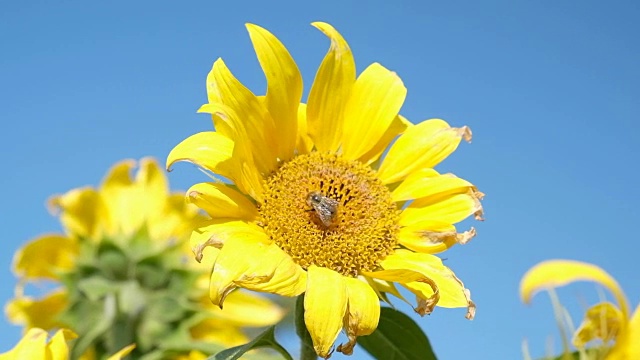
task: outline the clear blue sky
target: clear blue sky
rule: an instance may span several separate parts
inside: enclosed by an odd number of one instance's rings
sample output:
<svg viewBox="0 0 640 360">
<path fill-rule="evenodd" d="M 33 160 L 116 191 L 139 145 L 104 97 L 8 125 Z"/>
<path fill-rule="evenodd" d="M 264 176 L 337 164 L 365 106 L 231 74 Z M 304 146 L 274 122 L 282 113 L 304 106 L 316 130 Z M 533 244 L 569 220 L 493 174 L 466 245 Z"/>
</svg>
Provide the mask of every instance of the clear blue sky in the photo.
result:
<svg viewBox="0 0 640 360">
<path fill-rule="evenodd" d="M 557 337 L 548 296 L 538 296 L 529 308 L 518 299 L 518 285 L 523 272 L 540 260 L 557 257 L 590 261 L 603 267 L 621 282 L 634 308 L 640 300 L 638 276 L 640 188 L 638 178 L 640 99 L 640 3 L 636 1 L 452 1 L 374 1 L 364 2 L 332 0 L 311 3 L 289 2 L 63 1 L 4 1 L 0 7 L 0 108 L 3 173 L 0 182 L 3 237 L 0 247 L 0 303 L 5 303 L 12 295 L 13 277 L 9 270 L 13 252 L 25 241 L 43 233 L 59 230 L 58 221 L 47 213 L 43 203 L 52 194 L 99 182 L 108 167 L 120 159 L 152 155 L 164 160 L 171 147 L 190 134 L 211 128 L 209 117 L 194 112 L 206 99 L 204 80 L 214 60 L 222 56 L 235 74 L 256 93 L 264 93 L 264 81 L 243 23 L 251 21 L 269 29 L 283 41 L 299 64 L 307 92 L 329 41 L 308 23 L 319 20 L 332 23 L 346 38 L 354 52 L 359 72 L 374 60 L 399 73 L 409 91 L 402 113 L 414 122 L 440 116 L 456 126 L 467 124 L 474 130 L 473 144 L 464 144 L 439 169 L 469 179 L 485 193 L 486 222 L 475 224 L 479 235 L 470 243 L 446 253 L 447 262 L 465 282 L 479 307 L 475 321 L 464 320 L 464 311 L 441 309 L 418 322 L 426 329 L 440 359 L 521 359 L 521 341 L 527 337 L 533 356 L 543 356 L 548 335 Z M 584 305 L 598 299 L 594 285 L 574 286 L 559 293 L 578 322 Z M 191 165 L 178 165 L 169 176 L 174 188 L 184 189 L 205 177 Z M 4 321 L 0 327 L 0 350 L 7 350 L 19 338 L 20 330 Z"/>
</svg>

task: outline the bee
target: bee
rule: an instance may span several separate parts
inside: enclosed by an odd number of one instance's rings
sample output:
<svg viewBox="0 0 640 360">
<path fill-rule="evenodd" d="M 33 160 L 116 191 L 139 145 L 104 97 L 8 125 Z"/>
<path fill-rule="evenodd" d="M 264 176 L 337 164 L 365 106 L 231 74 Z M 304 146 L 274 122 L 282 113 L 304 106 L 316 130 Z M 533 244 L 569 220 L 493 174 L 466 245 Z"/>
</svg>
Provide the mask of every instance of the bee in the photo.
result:
<svg viewBox="0 0 640 360">
<path fill-rule="evenodd" d="M 338 201 L 332 198 L 325 196 L 318 191 L 312 191 L 307 195 L 306 202 L 309 206 L 313 208 L 319 219 L 326 228 L 330 227 L 334 222 L 337 212 Z"/>
</svg>

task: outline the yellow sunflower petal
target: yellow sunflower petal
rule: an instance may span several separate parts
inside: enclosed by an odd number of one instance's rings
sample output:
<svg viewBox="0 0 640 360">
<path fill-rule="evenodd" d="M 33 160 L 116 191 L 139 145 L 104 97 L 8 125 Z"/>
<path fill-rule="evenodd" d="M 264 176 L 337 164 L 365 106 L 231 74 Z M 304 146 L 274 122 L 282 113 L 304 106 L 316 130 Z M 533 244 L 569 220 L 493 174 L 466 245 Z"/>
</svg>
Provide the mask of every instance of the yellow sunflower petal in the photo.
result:
<svg viewBox="0 0 640 360">
<path fill-rule="evenodd" d="M 88 187 L 74 189 L 69 191 L 63 195 L 52 197 L 49 201 L 49 205 L 52 211 L 60 213 L 60 220 L 68 233 L 78 237 L 93 239 L 99 238 L 100 236 L 110 225 L 109 213 L 99 193 L 93 189 Z"/>
<path fill-rule="evenodd" d="M 26 334 L 22 338 L 15 347 L 7 352 L 0 354 L 0 360 L 10 360 L 33 359 L 38 360 L 40 359 L 45 360 L 50 353 L 47 348 L 47 340 L 48 334 L 45 330 L 37 328 L 33 328 L 28 330 Z"/>
<path fill-rule="evenodd" d="M 390 148 L 379 169 L 379 178 L 387 185 L 401 180 L 415 171 L 425 168 L 432 168 L 438 164 L 456 149 L 462 137 L 467 141 L 471 141 L 471 132 L 468 127 L 452 128 L 444 121 L 439 119 L 430 119 L 422 122 L 407 129 Z"/>
<path fill-rule="evenodd" d="M 274 293 L 286 296 L 296 296 L 304 291 L 306 276 L 304 271 L 283 251 L 276 245 L 269 242 L 266 234 L 259 232 L 251 234 L 234 234 L 232 241 L 225 242 L 215 262 L 211 276 L 210 289 L 210 297 L 213 303 L 221 307 L 227 295 L 238 286 L 251 290 Z"/>
<path fill-rule="evenodd" d="M 212 316 L 225 322 L 230 326 L 249 327 L 260 327 L 272 325 L 280 321 L 285 314 L 284 310 L 273 302 L 266 298 L 253 293 L 238 290 L 230 293 L 226 298 L 224 302 L 224 310 L 211 306 L 210 309 Z M 211 305 L 210 301 L 207 297 L 206 301 Z"/>
<path fill-rule="evenodd" d="M 401 249 L 388 256 L 381 262 L 381 266 L 386 269 L 410 269 L 415 271 L 432 280 L 437 286 L 439 296 L 439 300 L 437 306 L 449 308 L 464 307 L 468 308 L 467 318 L 473 318 L 475 311 L 475 304 L 471 301 L 469 292 L 462 283 L 449 268 L 443 265 L 441 259 L 435 256 L 429 254 L 415 253 L 411 251 Z M 420 298 L 426 299 L 434 295 L 434 291 L 431 285 L 416 281 L 404 283 L 402 284 Z"/>
<path fill-rule="evenodd" d="M 357 78 L 345 107 L 342 150 L 344 159 L 357 160 L 373 148 L 383 136 L 398 114 L 406 96 L 407 91 L 399 77 L 378 63 L 373 63 Z"/>
<path fill-rule="evenodd" d="M 614 304 L 607 302 L 594 305 L 587 310 L 583 321 L 573 336 L 573 344 L 578 348 L 583 348 L 589 342 L 593 340 L 599 339 L 606 343 L 614 339 L 618 335 L 621 330 L 621 326 L 624 321 L 622 313 Z"/>
<path fill-rule="evenodd" d="M 198 183 L 190 188 L 187 192 L 189 202 L 197 206 L 207 212 L 212 218 L 222 218 L 220 217 L 239 219 L 250 221 L 255 220 L 258 214 L 256 206 L 245 196 L 231 187 L 222 183 Z"/>
<path fill-rule="evenodd" d="M 71 269 L 75 265 L 75 261 L 79 251 L 79 245 L 75 239 L 60 235 L 51 234 L 45 235 L 31 241 L 18 250 L 14 255 L 13 268 L 17 276 L 30 279 L 44 278 L 51 279 L 58 279 L 59 272 Z"/>
<path fill-rule="evenodd" d="M 48 346 L 50 357 L 47 357 L 47 359 L 56 360 L 69 360 L 69 347 L 68 342 L 73 339 L 77 338 L 77 334 L 67 329 L 62 329 L 57 331 L 51 338 L 48 344 Z"/>
<path fill-rule="evenodd" d="M 233 110 L 238 119 L 242 119 L 247 138 L 231 138 L 236 143 L 242 141 L 247 143 L 255 160 L 255 164 L 261 173 L 268 174 L 277 167 L 277 158 L 276 154 L 278 147 L 276 134 L 273 119 L 267 110 L 262 105 L 259 99 L 237 79 L 233 75 L 225 64 L 222 59 L 218 59 L 214 64 L 212 69 L 213 77 L 220 95 L 221 103 Z M 235 122 L 234 130 L 238 131 L 238 122 Z"/>
<path fill-rule="evenodd" d="M 362 276 L 368 283 L 374 291 L 375 291 L 379 298 L 390 304 L 392 304 L 383 298 L 385 298 L 384 294 L 390 294 L 400 299 L 406 303 L 410 305 L 410 304 L 404 297 L 397 289 L 394 283 L 389 281 L 373 278 L 366 276 Z"/>
<path fill-rule="evenodd" d="M 317 72 L 308 97 L 307 115 L 308 131 L 319 152 L 335 152 L 340 145 L 342 137 L 342 127 L 344 120 L 344 108 L 352 88 L 356 80 L 356 74 L 355 63 L 350 48 L 338 31 L 328 24 L 320 22 L 311 23 L 332 40 L 330 47 Z"/>
<path fill-rule="evenodd" d="M 267 80 L 266 107 L 273 116 L 277 130 L 275 134 L 278 152 L 277 157 L 282 161 L 288 160 L 292 157 L 296 143 L 297 129 L 297 113 L 302 94 L 302 77 L 295 62 L 285 47 L 276 37 L 266 30 L 254 24 L 246 24 L 247 28 L 256 53 Z"/>
<path fill-rule="evenodd" d="M 431 168 L 425 168 L 417 171 L 411 174 L 394 189 L 392 193 L 392 199 L 397 202 L 427 197 L 440 196 L 456 194 L 464 194 L 475 188 L 471 183 L 452 174 L 445 174 L 441 175 Z"/>
<path fill-rule="evenodd" d="M 168 155 L 165 167 L 169 170 L 174 163 L 181 161 L 191 162 L 202 168 L 223 176 L 235 181 L 234 172 L 234 161 L 232 157 L 234 146 L 233 141 L 227 137 L 217 132 L 201 132 L 187 138 L 174 147 Z"/>
<path fill-rule="evenodd" d="M 348 338 L 348 342 L 338 346 L 338 351 L 348 355 L 352 354 L 358 336 L 363 336 L 371 334 L 377 328 L 380 315 L 380 305 L 378 297 L 375 292 L 368 283 L 356 278 L 344 278 L 348 299 L 347 311 L 344 320 L 344 327 Z"/>
<path fill-rule="evenodd" d="M 391 282 L 396 282 L 401 284 L 414 283 L 421 283 L 425 284 L 431 288 L 431 296 L 418 298 L 418 306 L 413 309 L 421 315 L 429 314 L 432 312 L 439 300 L 439 292 L 437 286 L 433 280 L 417 271 L 401 268 L 397 269 L 385 269 L 372 272 L 363 272 L 363 275 L 375 279 Z"/>
<path fill-rule="evenodd" d="M 307 104 L 301 103 L 298 109 L 298 128 L 296 148 L 299 154 L 305 154 L 309 153 L 313 149 L 314 145 L 313 141 L 309 135 L 308 131 L 307 114 Z"/>
<path fill-rule="evenodd" d="M 423 221 L 409 226 L 402 227 L 399 232 L 398 237 L 400 244 L 409 249 L 418 252 L 432 254 L 436 254 L 445 251 L 456 244 L 464 244 L 471 240 L 476 235 L 476 231 L 473 227 L 469 230 L 462 233 L 457 233 L 454 225 L 435 221 Z"/>
<path fill-rule="evenodd" d="M 257 242 L 266 241 L 267 245 L 270 241 L 263 236 L 263 232 L 257 225 L 240 220 L 220 218 L 204 221 L 195 228 L 192 233 L 190 239 L 191 248 L 195 256 L 196 261 L 201 262 L 203 255 L 203 250 L 208 247 L 221 248 L 225 242 L 235 238 L 246 238 Z"/>
<path fill-rule="evenodd" d="M 608 355 L 607 360 L 617 360 L 640 359 L 640 342 L 637 340 L 640 339 L 640 304 L 636 309 L 631 319 L 627 324 L 626 328 L 623 329 L 610 353 Z"/>
<path fill-rule="evenodd" d="M 481 220 L 483 211 L 478 193 L 470 192 L 466 194 L 456 194 L 451 196 L 423 198 L 414 201 L 406 208 L 402 212 L 398 223 L 403 226 L 409 226 L 425 220 L 435 221 L 452 224 L 458 223 L 474 213 L 476 220 Z"/>
<path fill-rule="evenodd" d="M 195 340 L 204 341 L 218 344 L 229 347 L 237 346 L 245 343 L 249 341 L 248 337 L 237 327 L 231 327 L 223 320 L 208 318 L 198 323 L 194 326 L 190 328 L 190 335 Z M 205 355 L 202 359 L 207 359 Z M 186 359 L 191 359 L 190 357 Z"/>
<path fill-rule="evenodd" d="M 591 264 L 577 261 L 567 260 L 548 260 L 540 263 L 529 269 L 522 279 L 520 285 L 520 294 L 521 298 L 524 303 L 529 303 L 532 297 L 541 290 L 563 286 L 576 281 L 593 281 L 599 283 L 609 290 L 613 294 L 626 320 L 629 315 L 629 310 L 626 298 L 622 290 L 616 281 L 605 271 L 599 267 Z"/>
<path fill-rule="evenodd" d="M 263 172 L 255 165 L 253 150 L 251 146 L 253 140 L 248 134 L 243 124 L 238 119 L 238 114 L 231 108 L 223 104 L 217 103 L 210 103 L 202 106 L 198 111 L 214 114 L 222 119 L 229 124 L 235 134 L 232 140 L 234 140 L 232 155 L 234 162 L 231 169 L 234 182 L 241 190 L 257 200 L 261 200 Z"/>
<path fill-rule="evenodd" d="M 316 353 L 321 357 L 328 358 L 333 351 L 333 345 L 342 327 L 343 317 L 346 313 L 348 300 L 345 277 L 334 271 L 323 267 L 313 265 L 308 268 L 308 274 L 307 287 L 304 299 L 304 317 L 306 326 L 311 336 Z"/>
<path fill-rule="evenodd" d="M 121 359 L 129 354 L 135 349 L 136 345 L 135 344 L 131 344 L 127 346 L 126 346 L 109 357 L 107 360 L 121 360 Z"/>
<path fill-rule="evenodd" d="M 413 126 L 407 119 L 400 115 L 397 115 L 392 122 L 383 135 L 373 147 L 363 155 L 360 157 L 360 161 L 366 164 L 370 164 L 378 160 L 384 151 L 389 145 L 398 135 L 403 133 L 409 126 Z"/>
<path fill-rule="evenodd" d="M 52 329 L 60 326 L 57 318 L 60 313 L 64 310 L 68 303 L 68 297 L 66 292 L 62 290 L 56 290 L 39 299 L 35 299 L 30 297 L 17 297 L 8 302 L 5 308 L 6 315 L 12 323 L 23 325 L 26 328 L 33 328 Z"/>
<path fill-rule="evenodd" d="M 108 172 L 104 179 L 100 188 L 100 192 L 103 200 L 108 210 L 112 225 L 109 229 L 110 234 L 117 234 L 128 235 L 137 232 L 141 227 L 146 216 L 146 209 L 144 194 L 138 182 L 132 179 L 131 172 L 133 168 L 136 164 L 134 160 L 125 160 L 114 165 Z"/>
<path fill-rule="evenodd" d="M 175 193 L 166 197 L 164 206 L 162 211 L 147 219 L 148 229 L 150 239 L 157 240 L 158 244 L 171 239 L 182 239 L 188 236 L 201 219 L 196 206 L 186 202 L 184 196 L 179 193 Z"/>
</svg>

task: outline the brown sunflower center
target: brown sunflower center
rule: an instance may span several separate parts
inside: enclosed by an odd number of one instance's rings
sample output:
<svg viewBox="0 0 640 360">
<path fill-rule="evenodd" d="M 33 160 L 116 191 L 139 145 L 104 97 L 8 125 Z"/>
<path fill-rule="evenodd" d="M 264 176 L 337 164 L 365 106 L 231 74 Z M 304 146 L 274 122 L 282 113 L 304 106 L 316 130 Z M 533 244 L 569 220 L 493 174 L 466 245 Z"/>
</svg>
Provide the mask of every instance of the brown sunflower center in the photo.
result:
<svg viewBox="0 0 640 360">
<path fill-rule="evenodd" d="M 376 176 L 374 171 L 359 162 L 342 160 L 339 156 L 314 152 L 298 156 L 285 164 L 267 179 L 264 194 L 264 200 L 259 209 L 264 230 L 276 244 L 286 252 L 303 268 L 313 265 L 329 268 L 347 276 L 356 276 L 362 271 L 373 271 L 377 266 L 378 262 L 390 254 L 397 245 L 398 219 L 399 212 L 387 188 Z"/>
</svg>

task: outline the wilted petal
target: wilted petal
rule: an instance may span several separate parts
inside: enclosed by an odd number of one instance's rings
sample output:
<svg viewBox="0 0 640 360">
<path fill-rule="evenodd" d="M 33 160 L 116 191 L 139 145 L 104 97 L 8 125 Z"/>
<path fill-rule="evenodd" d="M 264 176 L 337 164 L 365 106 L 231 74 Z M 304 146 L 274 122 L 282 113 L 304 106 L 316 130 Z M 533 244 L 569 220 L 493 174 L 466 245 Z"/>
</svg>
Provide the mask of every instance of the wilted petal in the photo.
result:
<svg viewBox="0 0 640 360">
<path fill-rule="evenodd" d="M 436 285 L 436 290 L 430 282 L 419 281 L 403 282 L 403 285 L 421 299 L 427 300 L 438 294 L 437 305 L 441 307 L 453 308 L 460 307 L 468 307 L 467 318 L 473 318 L 475 311 L 475 304 L 471 301 L 469 292 L 462 283 L 449 268 L 443 265 L 441 260 L 437 257 L 429 254 L 416 253 L 406 250 L 401 249 L 388 256 L 381 262 L 381 266 L 385 269 L 410 269 L 419 273 L 430 280 Z M 424 309 L 429 312 L 429 305 Z"/>
<path fill-rule="evenodd" d="M 368 283 L 356 278 L 344 278 L 348 299 L 347 310 L 344 320 L 344 327 L 348 338 L 348 342 L 339 346 L 337 350 L 347 355 L 351 355 L 358 336 L 363 336 L 371 334 L 377 328 L 380 316 L 380 305 L 378 297 L 375 292 Z"/>
<path fill-rule="evenodd" d="M 270 243 L 260 228 L 254 224 L 239 220 L 233 219 L 217 218 L 199 224 L 194 230 L 191 235 L 190 244 L 196 260 L 200 262 L 203 256 L 203 250 L 207 247 L 213 247 L 218 249 L 222 248 L 223 244 L 230 239 L 241 238 L 258 242 L 266 241 L 266 244 Z"/>
<path fill-rule="evenodd" d="M 307 287 L 304 299 L 304 317 L 306 326 L 311 336 L 316 353 L 321 357 L 328 358 L 333 351 L 333 345 L 343 325 L 343 317 L 346 313 L 348 300 L 345 277 L 334 271 L 323 267 L 313 265 L 308 268 L 308 274 Z"/>
<path fill-rule="evenodd" d="M 399 243 L 405 247 L 416 252 L 434 254 L 442 252 L 457 244 L 464 244 L 471 240 L 476 235 L 476 231 L 473 227 L 469 230 L 461 233 L 457 233 L 455 226 L 447 223 L 426 220 L 418 223 L 403 227 L 399 230 L 398 239 Z"/>
<path fill-rule="evenodd" d="M 251 290 L 275 293 L 285 296 L 296 296 L 303 292 L 306 285 L 306 274 L 289 256 L 276 245 L 269 242 L 265 234 L 254 233 L 249 235 L 235 234 L 231 241 L 225 242 L 215 262 L 211 276 L 210 291 L 210 297 L 213 303 L 222 307 L 225 298 L 234 288 L 242 287 Z"/>
</svg>

